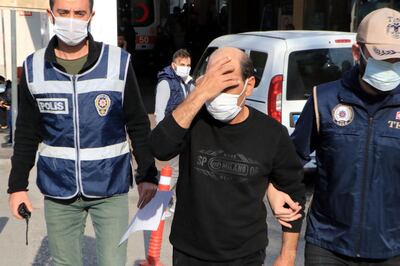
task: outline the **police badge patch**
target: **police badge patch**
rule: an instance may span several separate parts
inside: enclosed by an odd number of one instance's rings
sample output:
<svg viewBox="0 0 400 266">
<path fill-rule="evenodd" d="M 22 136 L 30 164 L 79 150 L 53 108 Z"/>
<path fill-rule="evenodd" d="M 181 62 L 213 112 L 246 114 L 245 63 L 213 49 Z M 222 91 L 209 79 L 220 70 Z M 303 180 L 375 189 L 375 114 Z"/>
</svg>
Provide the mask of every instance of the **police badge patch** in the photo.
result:
<svg viewBox="0 0 400 266">
<path fill-rule="evenodd" d="M 95 100 L 95 104 L 98 114 L 103 117 L 107 115 L 111 105 L 111 100 L 109 96 L 105 94 L 101 94 L 97 96 Z"/>
<path fill-rule="evenodd" d="M 354 112 L 352 107 L 347 105 L 341 104 L 339 104 L 333 108 L 332 113 L 333 121 L 338 125 L 343 127 L 349 125 L 353 120 L 354 116 Z"/>
</svg>

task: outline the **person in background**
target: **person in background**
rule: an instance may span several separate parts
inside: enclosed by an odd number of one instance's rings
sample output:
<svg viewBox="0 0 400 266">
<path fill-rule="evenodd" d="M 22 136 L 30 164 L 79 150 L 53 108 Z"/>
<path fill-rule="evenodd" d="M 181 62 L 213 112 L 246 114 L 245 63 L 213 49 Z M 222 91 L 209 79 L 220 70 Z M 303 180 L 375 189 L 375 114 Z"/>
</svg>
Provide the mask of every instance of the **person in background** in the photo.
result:
<svg viewBox="0 0 400 266">
<path fill-rule="evenodd" d="M 6 102 L 5 97 L 7 85 L 5 78 L 2 76 L 0 76 L 0 130 L 7 130 L 8 127 L 7 122 L 7 113 Z"/>
<path fill-rule="evenodd" d="M 192 79 L 190 75 L 191 65 L 191 57 L 189 52 L 185 49 L 178 49 L 173 55 L 171 64 L 158 73 L 158 83 L 156 89 L 155 114 L 156 124 L 163 120 L 165 116 L 169 115 L 180 104 L 181 104 L 190 92 L 193 87 Z M 177 156 L 168 161 L 173 170 L 171 188 L 175 188 L 176 181 L 179 175 L 179 156 Z M 171 201 L 170 211 L 174 213 L 174 208 Z"/>
<path fill-rule="evenodd" d="M 12 113 L 11 106 L 12 100 L 11 96 L 12 88 L 12 84 L 10 80 L 5 81 L 5 90 L 0 96 L 0 108 L 4 108 L 4 109 L 6 113 L 6 121 L 7 125 L 4 129 L 8 130 L 8 135 L 7 140 L 6 142 L 1 144 L 1 147 L 6 148 L 12 147 Z"/>
<path fill-rule="evenodd" d="M 180 49 L 185 46 L 185 26 L 184 18 L 181 13 L 181 10 L 179 6 L 175 6 L 173 9 L 173 13 L 169 15 L 166 21 L 164 28 L 168 37 L 168 38 L 172 43 L 172 47 L 173 51 Z"/>
<path fill-rule="evenodd" d="M 122 49 L 127 50 L 128 44 L 125 37 L 123 33 L 119 31 L 118 34 L 118 38 L 117 43 L 118 47 L 120 47 Z"/>
</svg>

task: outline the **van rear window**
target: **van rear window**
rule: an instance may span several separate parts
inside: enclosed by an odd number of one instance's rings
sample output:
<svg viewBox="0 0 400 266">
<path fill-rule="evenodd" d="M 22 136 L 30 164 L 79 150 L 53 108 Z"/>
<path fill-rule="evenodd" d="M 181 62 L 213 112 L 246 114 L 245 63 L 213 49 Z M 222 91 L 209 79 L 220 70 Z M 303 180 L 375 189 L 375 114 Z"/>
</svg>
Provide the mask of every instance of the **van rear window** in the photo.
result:
<svg viewBox="0 0 400 266">
<path fill-rule="evenodd" d="M 268 58 L 268 54 L 263 52 L 255 51 L 250 51 L 250 53 L 249 55 L 253 63 L 254 67 L 254 75 L 256 80 L 255 87 L 259 87 L 258 86 L 262 78 L 266 64 Z"/>
<path fill-rule="evenodd" d="M 132 25 L 135 26 L 143 27 L 144 26 L 148 26 L 154 22 L 154 0 L 131 0 L 132 5 L 133 9 Z"/>
<path fill-rule="evenodd" d="M 286 100 L 305 100 L 311 95 L 313 87 L 317 85 L 342 78 L 342 74 L 351 68 L 353 64 L 352 52 L 350 47 L 348 48 L 340 48 L 322 49 L 308 50 L 292 52 L 289 57 L 289 61 L 287 77 L 287 89 Z"/>
</svg>

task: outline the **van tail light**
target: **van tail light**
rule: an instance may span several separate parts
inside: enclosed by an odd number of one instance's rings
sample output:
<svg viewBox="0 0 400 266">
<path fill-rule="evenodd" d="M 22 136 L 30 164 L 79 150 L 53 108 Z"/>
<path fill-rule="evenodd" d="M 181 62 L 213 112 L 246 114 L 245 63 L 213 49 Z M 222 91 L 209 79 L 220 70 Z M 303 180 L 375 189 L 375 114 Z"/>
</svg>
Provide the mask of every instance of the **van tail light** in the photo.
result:
<svg viewBox="0 0 400 266">
<path fill-rule="evenodd" d="M 337 39 L 336 38 L 335 43 L 351 43 L 351 40 L 349 39 Z"/>
<path fill-rule="evenodd" d="M 268 94 L 268 113 L 271 117 L 279 122 L 283 121 L 282 120 L 282 91 L 283 75 L 277 75 L 272 78 Z"/>
</svg>

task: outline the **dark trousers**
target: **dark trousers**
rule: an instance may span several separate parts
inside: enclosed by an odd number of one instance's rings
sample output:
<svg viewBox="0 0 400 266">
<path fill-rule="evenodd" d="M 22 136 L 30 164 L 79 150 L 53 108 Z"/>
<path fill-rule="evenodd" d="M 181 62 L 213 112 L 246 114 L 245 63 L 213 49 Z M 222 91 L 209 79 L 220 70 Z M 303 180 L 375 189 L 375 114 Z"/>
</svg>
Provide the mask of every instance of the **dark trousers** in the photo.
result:
<svg viewBox="0 0 400 266">
<path fill-rule="evenodd" d="M 249 255 L 242 258 L 237 259 L 230 261 L 218 262 L 202 260 L 191 256 L 178 250 L 174 248 L 173 251 L 173 266 L 261 266 L 264 264 L 265 256 L 266 256 L 265 249 L 261 250 Z"/>
<path fill-rule="evenodd" d="M 11 109 L 7 111 L 7 117 L 9 132 L 9 136 L 8 143 L 12 143 L 12 111 Z"/>
<path fill-rule="evenodd" d="M 305 266 L 400 266 L 400 255 L 389 259 L 368 259 L 348 257 L 340 254 L 335 253 L 325 249 L 319 247 L 312 244 L 306 243 L 305 252 Z"/>
<path fill-rule="evenodd" d="M 4 108 L 0 108 L 0 126 L 6 126 L 7 124 L 7 110 Z"/>
</svg>

